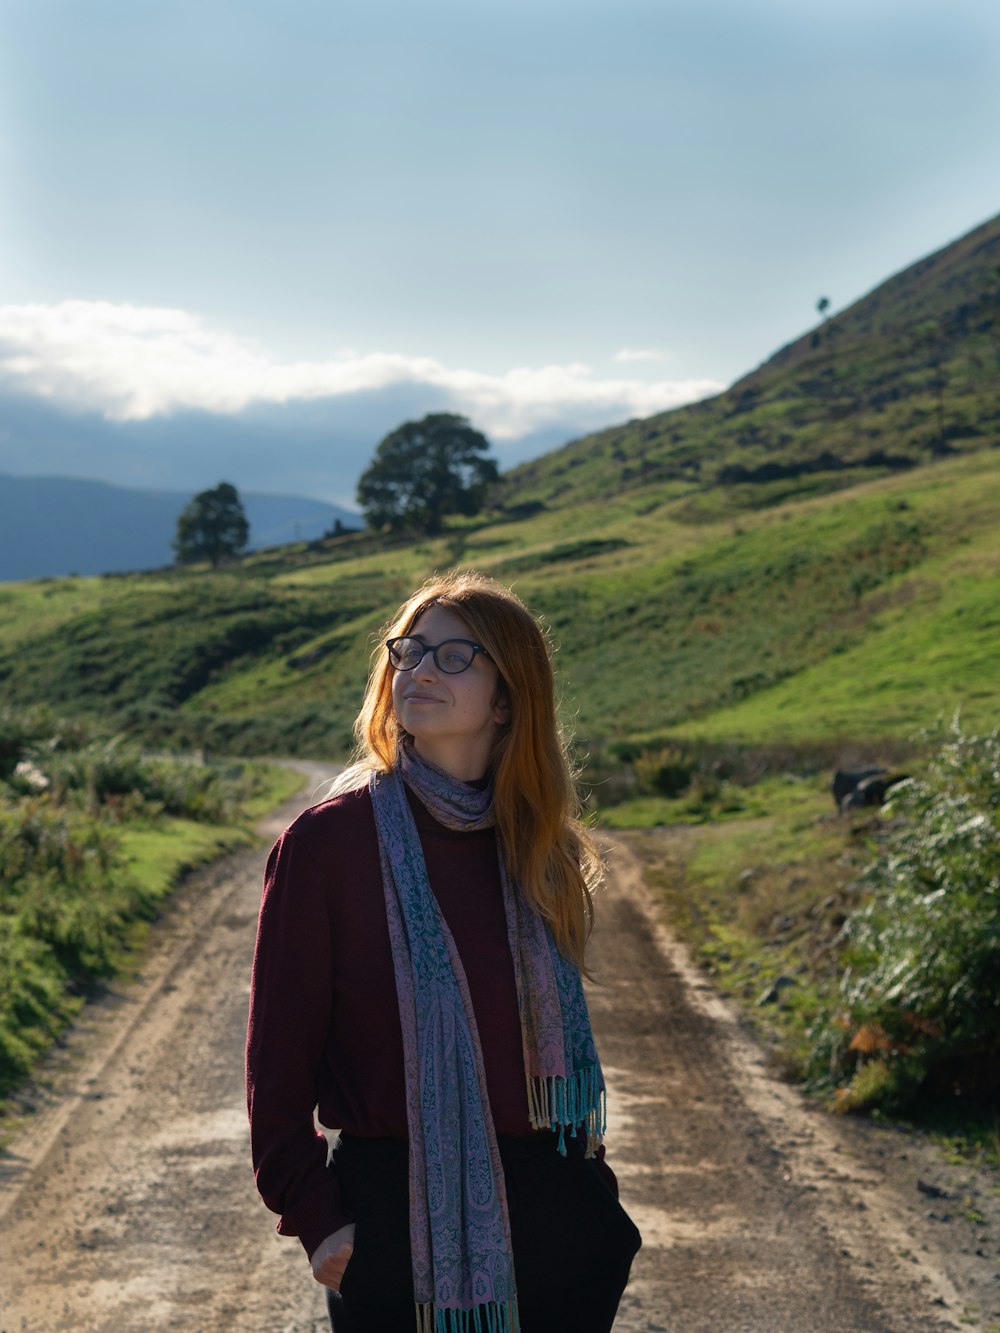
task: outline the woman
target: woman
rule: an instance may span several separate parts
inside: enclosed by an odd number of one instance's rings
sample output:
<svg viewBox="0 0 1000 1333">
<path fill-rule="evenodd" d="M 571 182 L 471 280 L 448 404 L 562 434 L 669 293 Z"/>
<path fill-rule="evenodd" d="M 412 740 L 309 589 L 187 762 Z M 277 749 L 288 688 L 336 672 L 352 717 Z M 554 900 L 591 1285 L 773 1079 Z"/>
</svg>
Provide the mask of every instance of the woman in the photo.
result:
<svg viewBox="0 0 1000 1333">
<path fill-rule="evenodd" d="M 332 798 L 304 813 L 279 839 L 268 861 L 253 972 L 247 1062 L 252 1143 L 258 1187 L 285 1235 L 298 1235 L 327 1294 L 334 1333 L 607 1333 L 640 1241 L 602 1157 L 604 1087 L 580 980 L 599 864 L 593 842 L 574 816 L 575 791 L 556 717 L 552 669 L 543 633 L 516 595 L 478 574 L 459 574 L 431 580 L 401 607 L 376 660 L 356 727 L 361 760 L 335 784 Z M 314 1105 L 321 1124 L 342 1130 L 328 1166 L 325 1138 L 314 1128 Z"/>
</svg>

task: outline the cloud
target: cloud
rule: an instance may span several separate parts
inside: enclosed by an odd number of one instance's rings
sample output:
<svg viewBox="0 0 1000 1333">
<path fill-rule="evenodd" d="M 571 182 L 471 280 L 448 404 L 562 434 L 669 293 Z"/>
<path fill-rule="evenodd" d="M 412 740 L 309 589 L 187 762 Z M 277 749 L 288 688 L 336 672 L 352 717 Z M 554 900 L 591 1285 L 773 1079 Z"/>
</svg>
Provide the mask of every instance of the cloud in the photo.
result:
<svg viewBox="0 0 1000 1333">
<path fill-rule="evenodd" d="M 138 423 L 191 411 L 225 417 L 283 405 L 300 407 L 314 401 L 410 397 L 464 413 L 496 440 L 513 442 L 563 433 L 562 438 L 631 417 L 650 415 L 718 392 L 724 386 L 711 379 L 648 382 L 626 378 L 598 378 L 589 366 L 577 364 L 518 367 L 499 375 L 446 366 L 434 359 L 389 352 L 358 354 L 348 349 L 324 361 L 279 362 L 258 343 L 207 325 L 196 315 L 180 310 L 103 302 L 69 301 L 60 303 L 0 306 L 0 384 L 18 395 L 43 401 L 65 413 L 97 414 L 108 422 Z M 663 360 L 664 353 L 621 350 L 614 361 Z"/>
<path fill-rule="evenodd" d="M 613 354 L 612 360 L 616 363 L 655 362 L 663 362 L 669 359 L 669 353 L 656 349 L 639 349 L 623 348 Z"/>
</svg>

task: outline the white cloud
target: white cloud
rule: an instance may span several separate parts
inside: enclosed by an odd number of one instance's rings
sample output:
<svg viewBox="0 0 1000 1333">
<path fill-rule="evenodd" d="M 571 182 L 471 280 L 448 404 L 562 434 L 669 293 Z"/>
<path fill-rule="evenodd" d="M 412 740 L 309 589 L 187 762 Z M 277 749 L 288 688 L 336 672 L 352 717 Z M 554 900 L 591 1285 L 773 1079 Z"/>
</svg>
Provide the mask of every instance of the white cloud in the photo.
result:
<svg viewBox="0 0 1000 1333">
<path fill-rule="evenodd" d="M 254 405 L 339 397 L 416 384 L 441 391 L 444 406 L 460 410 L 496 439 L 513 439 L 562 422 L 615 420 L 655 413 L 705 396 L 724 387 L 710 379 L 653 382 L 595 377 L 591 367 L 579 364 L 518 367 L 499 375 L 448 367 L 433 359 L 392 353 L 357 354 L 349 349 L 326 361 L 279 363 L 257 343 L 206 325 L 196 316 L 180 310 L 70 300 L 56 305 L 0 306 L 0 378 L 10 387 L 72 410 L 94 411 L 114 421 L 141 421 L 190 408 L 227 416 Z M 663 354 L 622 350 L 615 361 L 650 359 Z"/>
<path fill-rule="evenodd" d="M 616 363 L 649 362 L 663 362 L 669 360 L 669 353 L 656 349 L 639 349 L 623 348 L 613 354 L 612 360 Z"/>
</svg>

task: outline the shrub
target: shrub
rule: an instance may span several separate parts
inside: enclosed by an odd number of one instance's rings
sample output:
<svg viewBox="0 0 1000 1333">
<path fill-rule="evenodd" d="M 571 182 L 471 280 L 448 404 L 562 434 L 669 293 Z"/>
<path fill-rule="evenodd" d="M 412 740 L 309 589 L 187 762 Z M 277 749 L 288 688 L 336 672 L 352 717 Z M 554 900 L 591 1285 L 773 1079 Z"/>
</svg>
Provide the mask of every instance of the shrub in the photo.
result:
<svg viewBox="0 0 1000 1333">
<path fill-rule="evenodd" d="M 139 888 L 131 881 L 112 831 L 79 810 L 59 808 L 48 794 L 0 808 L 0 1032 L 0 1095 L 25 1074 L 33 1057 L 45 1047 L 77 1006 L 77 996 L 92 980 L 110 973 L 128 921 L 150 910 Z"/>
<path fill-rule="evenodd" d="M 212 822 L 227 822 L 264 779 L 232 761 L 225 765 L 149 755 L 123 737 L 98 736 L 89 726 L 63 722 L 43 710 L 0 710 L 0 1097 L 17 1083 L 78 1008 L 83 994 L 98 981 L 113 974 L 134 922 L 154 915 L 154 895 L 136 882 L 120 849 L 117 826 L 131 820 L 147 823 L 165 814 Z"/>
<path fill-rule="evenodd" d="M 26 795 L 50 786 L 57 803 L 66 804 L 117 823 L 129 817 L 155 818 L 162 814 L 212 822 L 224 822 L 232 817 L 239 803 L 250 793 L 241 763 L 221 765 L 182 757 L 150 756 L 120 736 L 95 738 L 73 737 L 70 744 L 56 732 L 43 743 L 33 737 L 22 738 L 20 756 L 6 780 L 13 793 Z"/>
<path fill-rule="evenodd" d="M 813 1076 L 840 1085 L 839 1101 L 847 1110 L 876 1105 L 899 1109 L 923 1090 L 990 1096 L 1000 1090 L 1000 732 L 982 738 L 964 734 L 956 721 L 924 779 L 910 779 L 894 788 L 876 855 L 858 882 L 868 897 L 843 926 L 844 960 L 840 1011 L 827 1013 L 816 1030 Z"/>
<path fill-rule="evenodd" d="M 92 730 L 86 723 L 72 722 L 57 718 L 44 705 L 25 708 L 0 707 L 0 781 L 11 778 L 18 763 L 33 755 L 40 747 L 49 752 L 61 748 L 77 748 L 89 739 Z"/>
<path fill-rule="evenodd" d="M 640 790 L 667 797 L 677 797 L 688 789 L 696 770 L 698 761 L 696 756 L 677 747 L 671 746 L 655 750 L 646 751 L 637 755 L 633 762 L 633 766 Z"/>
</svg>

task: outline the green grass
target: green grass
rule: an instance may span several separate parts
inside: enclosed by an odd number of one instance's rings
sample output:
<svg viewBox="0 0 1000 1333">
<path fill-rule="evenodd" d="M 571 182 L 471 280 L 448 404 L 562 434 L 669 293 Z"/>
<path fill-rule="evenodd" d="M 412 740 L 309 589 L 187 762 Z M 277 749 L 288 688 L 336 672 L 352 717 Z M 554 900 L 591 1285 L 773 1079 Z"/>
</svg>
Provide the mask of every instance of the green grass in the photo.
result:
<svg viewBox="0 0 1000 1333">
<path fill-rule="evenodd" d="M 628 805 L 613 810 L 618 836 L 625 836 L 644 861 L 649 881 L 663 902 L 671 925 L 718 988 L 742 1006 L 780 1069 L 795 1078 L 802 1075 L 812 1051 L 811 1028 L 840 982 L 833 943 L 852 901 L 850 883 L 864 857 L 864 819 L 852 822 L 836 815 L 824 784 L 778 777 L 748 789 L 743 813 L 697 826 L 674 819 L 659 829 L 645 824 L 643 808 L 637 809 L 638 822 L 628 834 Z M 777 999 L 760 1003 L 777 981 Z M 676 812 L 682 801 L 662 803 Z"/>
<path fill-rule="evenodd" d="M 229 852 L 257 842 L 252 824 L 303 788 L 303 777 L 299 774 L 278 764 L 255 764 L 251 766 L 254 794 L 243 803 L 236 821 L 224 824 L 208 824 L 188 819 L 167 819 L 152 825 L 125 828 L 120 835 L 121 848 L 132 875 L 155 901 L 161 901 L 187 872 L 210 863 Z"/>
<path fill-rule="evenodd" d="M 316 551 L 290 552 L 239 571 L 91 582 L 74 616 L 31 629 L 40 591 L 34 583 L 4 588 L 12 632 L 0 631 L 0 683 L 13 702 L 50 701 L 61 709 L 107 717 L 153 744 L 203 745 L 214 751 L 344 755 L 379 628 L 410 590 L 457 555 L 510 582 L 548 622 L 557 651 L 565 721 L 586 753 L 626 738 L 663 737 L 822 740 L 871 734 L 902 737 L 960 706 L 972 726 L 989 715 L 998 698 L 991 646 L 996 630 L 997 541 L 993 516 L 1000 511 L 1000 459 L 989 451 L 818 497 L 800 497 L 775 508 L 693 525 L 676 518 L 679 502 L 661 487 L 516 521 L 468 520 L 441 539 L 378 551 L 365 539 L 354 556 L 345 542 L 324 562 Z"/>
<path fill-rule="evenodd" d="M 877 602 L 864 639 L 737 705 L 722 709 L 681 729 L 691 738 L 791 739 L 856 734 L 865 730 L 904 736 L 960 710 L 967 727 L 986 730 L 996 718 L 996 647 L 1000 637 L 1000 555 L 990 538 L 981 538 L 976 552 L 967 552 L 945 561 L 928 561 L 910 578 L 902 579 Z"/>
<path fill-rule="evenodd" d="M 789 775 L 747 786 L 731 781 L 706 782 L 697 779 L 683 795 L 671 798 L 654 795 L 641 795 L 605 806 L 599 805 L 600 788 L 595 789 L 594 796 L 601 824 L 609 828 L 630 829 L 668 828 L 686 825 L 717 824 L 766 818 L 779 803 L 786 813 L 801 809 L 811 813 L 815 803 L 815 784 Z"/>
<path fill-rule="evenodd" d="M 96 611 L 119 600 L 128 586 L 128 579 L 67 577 L 63 578 L 34 580 L 0 586 L 0 621 L 3 625 L 3 642 L 7 644 L 55 631 L 86 613 Z M 139 576 L 147 589 L 155 588 L 157 584 L 153 576 Z"/>
<path fill-rule="evenodd" d="M 280 764 L 255 763 L 250 766 L 255 779 L 252 793 L 242 804 L 243 816 L 246 821 L 258 821 L 303 789 L 306 781 L 301 774 Z"/>
<path fill-rule="evenodd" d="M 149 802 L 118 803 L 116 796 L 97 809 L 81 790 L 68 789 L 61 799 L 54 792 L 20 797 L 8 787 L 0 792 L 0 816 L 4 835 L 0 906 L 0 1098 L 11 1093 L 79 1011 L 86 997 L 108 981 L 131 972 L 141 960 L 149 929 L 165 900 L 187 872 L 255 841 L 254 822 L 303 786 L 301 776 L 277 765 L 250 765 L 223 778 L 237 781 L 244 800 L 221 823 L 199 818 L 152 816 Z M 197 804 L 200 785 L 197 772 L 187 762 L 179 767 L 193 804 Z M 120 772 L 129 774 L 130 757 L 119 756 Z"/>
<path fill-rule="evenodd" d="M 161 826 L 128 829 L 121 837 L 121 847 L 124 859 L 131 873 L 155 901 L 161 901 L 184 874 L 240 847 L 252 845 L 253 839 L 247 828 L 231 826 L 220 827 L 203 825 L 190 820 L 174 819 Z"/>
</svg>

